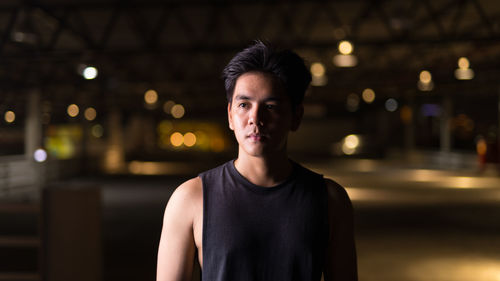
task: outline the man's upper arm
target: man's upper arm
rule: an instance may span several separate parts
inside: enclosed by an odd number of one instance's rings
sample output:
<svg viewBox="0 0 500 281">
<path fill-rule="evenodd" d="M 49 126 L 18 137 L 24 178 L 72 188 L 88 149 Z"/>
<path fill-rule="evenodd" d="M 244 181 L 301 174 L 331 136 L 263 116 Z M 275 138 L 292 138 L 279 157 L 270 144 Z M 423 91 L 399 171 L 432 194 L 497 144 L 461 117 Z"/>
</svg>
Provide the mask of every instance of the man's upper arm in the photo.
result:
<svg viewBox="0 0 500 281">
<path fill-rule="evenodd" d="M 195 246 L 193 232 L 193 223 L 196 207 L 196 203 L 201 191 L 201 178 L 194 178 L 180 185 L 174 192 L 170 198 L 166 207 L 163 222 L 162 232 L 159 244 L 157 266 L 157 281 L 184 280 L 191 280 L 195 251 Z"/>
<path fill-rule="evenodd" d="M 354 240 L 353 211 L 351 202 L 344 188 L 330 179 L 325 180 L 328 192 L 329 241 L 327 249 L 324 276 L 326 281 L 350 281 L 357 280 L 357 266 L 355 245 Z"/>
</svg>

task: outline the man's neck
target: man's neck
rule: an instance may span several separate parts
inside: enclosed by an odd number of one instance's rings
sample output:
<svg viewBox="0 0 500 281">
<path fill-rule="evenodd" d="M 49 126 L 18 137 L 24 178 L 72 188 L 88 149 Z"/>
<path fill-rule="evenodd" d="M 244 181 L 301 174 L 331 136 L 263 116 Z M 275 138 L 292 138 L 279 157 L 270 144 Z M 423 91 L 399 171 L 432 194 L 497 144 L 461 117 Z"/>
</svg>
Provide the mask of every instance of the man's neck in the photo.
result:
<svg viewBox="0 0 500 281">
<path fill-rule="evenodd" d="M 268 187 L 276 186 L 278 184 L 286 180 L 292 171 L 292 165 L 286 154 L 274 155 L 266 157 L 255 157 L 240 153 L 234 164 L 239 173 L 252 183 L 259 186 Z"/>
</svg>

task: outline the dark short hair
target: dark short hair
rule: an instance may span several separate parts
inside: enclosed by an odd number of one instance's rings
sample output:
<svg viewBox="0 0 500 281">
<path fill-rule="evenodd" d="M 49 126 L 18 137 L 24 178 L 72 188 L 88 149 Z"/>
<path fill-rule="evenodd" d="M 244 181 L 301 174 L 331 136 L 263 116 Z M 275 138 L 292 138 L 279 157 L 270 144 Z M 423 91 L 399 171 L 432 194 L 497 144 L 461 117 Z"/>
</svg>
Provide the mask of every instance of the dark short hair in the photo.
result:
<svg viewBox="0 0 500 281">
<path fill-rule="evenodd" d="M 255 71 L 270 74 L 281 82 L 285 91 L 290 98 L 292 105 L 296 106 L 302 103 L 304 98 L 305 92 L 311 81 L 311 75 L 302 58 L 294 52 L 290 50 L 279 50 L 267 43 L 257 40 L 254 44 L 235 55 L 223 70 L 223 77 L 225 84 L 225 88 L 228 102 L 231 104 L 235 86 L 237 80 L 242 74 Z"/>
</svg>

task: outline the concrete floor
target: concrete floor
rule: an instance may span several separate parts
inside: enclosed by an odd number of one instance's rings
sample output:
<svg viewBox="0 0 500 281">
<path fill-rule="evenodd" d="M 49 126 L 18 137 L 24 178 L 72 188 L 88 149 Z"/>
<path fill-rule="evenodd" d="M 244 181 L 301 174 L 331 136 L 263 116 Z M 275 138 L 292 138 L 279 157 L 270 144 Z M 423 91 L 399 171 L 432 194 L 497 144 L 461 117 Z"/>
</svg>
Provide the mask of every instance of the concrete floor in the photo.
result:
<svg viewBox="0 0 500 281">
<path fill-rule="evenodd" d="M 471 280 L 480 281 L 500 281 L 500 178 L 494 173 L 479 174 L 473 170 L 443 170 L 408 167 L 385 161 L 355 160 L 339 162 L 306 163 L 305 165 L 336 180 L 347 188 L 354 205 L 359 274 L 360 280 L 367 281 L 418 281 L 422 280 L 449 281 Z M 104 280 L 155 280 L 156 255 L 164 208 L 173 190 L 188 177 L 108 177 L 98 178 L 73 179 L 64 183 L 72 186 L 99 185 L 102 190 L 103 260 Z"/>
</svg>

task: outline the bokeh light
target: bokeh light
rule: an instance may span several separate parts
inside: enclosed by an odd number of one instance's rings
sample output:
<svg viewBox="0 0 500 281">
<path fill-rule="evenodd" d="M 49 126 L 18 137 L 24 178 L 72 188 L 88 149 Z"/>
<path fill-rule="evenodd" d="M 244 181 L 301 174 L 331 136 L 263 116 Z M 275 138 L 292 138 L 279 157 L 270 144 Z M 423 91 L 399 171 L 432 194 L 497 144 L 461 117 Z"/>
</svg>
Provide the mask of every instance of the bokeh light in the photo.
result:
<svg viewBox="0 0 500 281">
<path fill-rule="evenodd" d="M 367 103 L 372 103 L 375 99 L 375 93 L 372 89 L 368 88 L 364 90 L 363 89 L 362 96 L 363 100 Z"/>
<path fill-rule="evenodd" d="M 348 55 L 338 54 L 333 57 L 333 64 L 338 67 L 353 67 L 357 65 L 357 57 L 353 55 Z"/>
<path fill-rule="evenodd" d="M 195 145 L 196 143 L 196 138 L 195 134 L 189 132 L 185 134 L 183 138 L 184 138 L 184 143 L 187 147 L 191 147 Z"/>
<path fill-rule="evenodd" d="M 171 110 L 171 113 L 173 117 L 178 119 L 183 117 L 185 113 L 185 111 L 184 107 L 180 104 L 177 104 L 173 106 Z"/>
<path fill-rule="evenodd" d="M 170 137 L 170 141 L 173 146 L 178 147 L 182 145 L 184 141 L 184 138 L 182 134 L 178 132 L 174 132 Z"/>
<path fill-rule="evenodd" d="M 79 108 L 76 104 L 72 104 L 67 107 L 67 114 L 71 117 L 76 117 L 79 113 Z"/>
<path fill-rule="evenodd" d="M 12 111 L 6 111 L 4 115 L 4 119 L 7 123 L 11 123 L 14 122 L 16 117 L 14 112 Z"/>
<path fill-rule="evenodd" d="M 470 66 L 469 60 L 465 57 L 460 57 L 458 60 L 458 67 L 461 69 L 468 69 Z"/>
<path fill-rule="evenodd" d="M 342 148 L 342 152 L 347 155 L 351 155 L 355 153 L 356 149 L 360 144 L 360 140 L 358 136 L 353 134 L 346 136 L 343 141 Z"/>
<path fill-rule="evenodd" d="M 388 98 L 385 103 L 385 107 L 387 111 L 392 112 L 396 111 L 398 108 L 398 102 L 393 98 Z"/>
<path fill-rule="evenodd" d="M 88 80 L 94 79 L 96 78 L 98 74 L 98 70 L 95 67 L 91 66 L 87 66 L 83 71 L 83 77 Z"/>
<path fill-rule="evenodd" d="M 36 149 L 33 155 L 35 161 L 38 162 L 42 162 L 46 161 L 47 157 L 47 153 L 44 149 L 40 148 L 38 149 Z"/>
<path fill-rule="evenodd" d="M 104 133 L 104 129 L 103 128 L 100 124 L 95 124 L 97 125 L 92 126 L 91 131 L 92 136 L 94 136 L 96 138 L 100 138 L 102 137 Z"/>
<path fill-rule="evenodd" d="M 92 121 L 96 118 L 97 114 L 96 110 L 94 108 L 90 107 L 89 107 L 84 111 L 84 115 L 85 117 L 88 121 Z"/>
<path fill-rule="evenodd" d="M 312 75 L 318 77 L 325 75 L 325 68 L 323 64 L 319 62 L 318 62 L 311 64 L 310 70 Z"/>
<path fill-rule="evenodd" d="M 430 83 L 432 80 L 432 76 L 430 72 L 426 70 L 424 70 L 420 72 L 419 77 L 420 81 L 423 83 Z"/>
<path fill-rule="evenodd" d="M 344 40 L 339 43 L 338 48 L 339 52 L 344 55 L 348 55 L 352 53 L 354 48 L 351 42 Z"/>
<path fill-rule="evenodd" d="M 168 114 L 171 114 L 172 107 L 175 106 L 175 102 L 171 100 L 169 100 L 164 103 L 163 108 L 164 112 Z"/>
<path fill-rule="evenodd" d="M 158 95 L 156 91 L 151 89 L 147 91 L 146 91 L 144 95 L 144 101 L 148 104 L 155 104 L 158 100 Z"/>
</svg>

